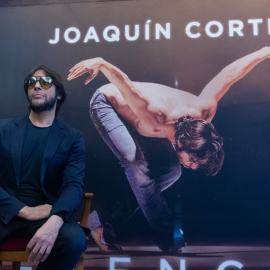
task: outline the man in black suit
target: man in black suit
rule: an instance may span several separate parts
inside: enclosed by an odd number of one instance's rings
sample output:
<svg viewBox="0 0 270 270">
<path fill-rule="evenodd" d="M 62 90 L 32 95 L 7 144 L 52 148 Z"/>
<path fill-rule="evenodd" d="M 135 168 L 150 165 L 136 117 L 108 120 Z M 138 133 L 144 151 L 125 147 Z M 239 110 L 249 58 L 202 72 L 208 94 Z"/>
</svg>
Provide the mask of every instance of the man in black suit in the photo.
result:
<svg viewBox="0 0 270 270">
<path fill-rule="evenodd" d="M 40 66 L 29 73 L 24 83 L 24 88 L 28 99 L 30 112 L 29 116 L 19 119 L 8 119 L 0 121 L 0 243 L 11 237 L 24 237 L 30 239 L 26 252 L 30 253 L 29 260 L 40 262 L 37 269 L 72 270 L 86 248 L 86 238 L 84 232 L 77 223 L 71 221 L 71 216 L 80 203 L 83 192 L 83 181 L 85 164 L 85 150 L 82 133 L 61 123 L 55 116 L 66 98 L 66 94 L 60 77 L 57 73 L 45 66 Z"/>
</svg>

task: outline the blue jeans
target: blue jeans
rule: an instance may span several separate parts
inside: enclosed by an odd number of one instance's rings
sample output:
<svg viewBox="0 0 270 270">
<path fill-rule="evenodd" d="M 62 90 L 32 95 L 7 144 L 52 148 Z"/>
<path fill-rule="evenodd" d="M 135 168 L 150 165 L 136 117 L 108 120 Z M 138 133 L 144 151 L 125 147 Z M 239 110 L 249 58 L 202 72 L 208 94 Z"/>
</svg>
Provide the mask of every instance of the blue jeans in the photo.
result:
<svg viewBox="0 0 270 270">
<path fill-rule="evenodd" d="M 166 202 L 161 192 L 171 186 L 181 175 L 181 167 L 176 153 L 170 141 L 165 138 L 157 138 L 145 137 L 141 135 L 128 123 L 124 121 L 104 95 L 98 89 L 94 94 L 90 102 L 90 116 L 100 135 L 118 159 L 124 170 L 132 190 L 136 198 L 136 202 L 124 204 L 118 208 L 109 220 L 110 227 L 118 227 L 129 219 L 134 213 L 140 207 L 145 217 L 155 232 L 158 246 L 163 250 L 179 247 L 183 245 L 182 235 L 179 228 L 175 234 L 174 221 Z M 92 213 L 93 221 L 91 222 L 90 229 L 100 226 L 97 213 Z M 105 241 L 107 240 L 104 234 Z"/>
</svg>

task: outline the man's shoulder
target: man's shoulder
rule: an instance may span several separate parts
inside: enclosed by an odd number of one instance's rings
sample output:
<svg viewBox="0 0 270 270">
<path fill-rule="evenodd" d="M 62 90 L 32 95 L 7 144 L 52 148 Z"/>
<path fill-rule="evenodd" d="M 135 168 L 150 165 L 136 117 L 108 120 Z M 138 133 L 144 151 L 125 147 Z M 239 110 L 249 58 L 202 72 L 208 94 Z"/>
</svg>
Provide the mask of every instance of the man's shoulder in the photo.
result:
<svg viewBox="0 0 270 270">
<path fill-rule="evenodd" d="M 67 133 L 75 135 L 80 134 L 82 134 L 82 131 L 74 127 L 63 122 L 57 118 L 55 120 L 55 124 L 57 125 Z"/>
<path fill-rule="evenodd" d="M 20 117 L 18 118 L 10 118 L 0 119 L 0 129 L 7 128 L 8 128 L 17 124 L 25 120 L 26 117 Z"/>
<path fill-rule="evenodd" d="M 83 134 L 83 132 L 65 123 L 64 123 L 56 118 L 54 122 L 53 132 L 56 134 L 60 135 L 62 137 L 63 135 L 63 142 L 64 144 L 73 145 L 80 148 L 83 153 L 85 150 L 85 142 Z"/>
</svg>

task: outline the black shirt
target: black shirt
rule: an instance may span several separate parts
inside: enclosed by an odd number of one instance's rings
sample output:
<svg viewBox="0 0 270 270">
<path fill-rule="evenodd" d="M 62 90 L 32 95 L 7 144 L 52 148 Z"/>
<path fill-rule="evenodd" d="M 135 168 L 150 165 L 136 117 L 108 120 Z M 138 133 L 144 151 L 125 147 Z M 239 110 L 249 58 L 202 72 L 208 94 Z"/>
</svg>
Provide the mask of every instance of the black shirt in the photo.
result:
<svg viewBox="0 0 270 270">
<path fill-rule="evenodd" d="M 48 200 L 42 190 L 41 185 L 41 170 L 42 160 L 50 129 L 50 127 L 41 128 L 33 125 L 29 119 L 28 121 L 26 131 L 25 130 L 23 145 L 21 161 L 21 167 L 20 190 L 20 195 L 19 199 L 28 206 L 35 206 L 44 204 L 49 203 Z"/>
</svg>

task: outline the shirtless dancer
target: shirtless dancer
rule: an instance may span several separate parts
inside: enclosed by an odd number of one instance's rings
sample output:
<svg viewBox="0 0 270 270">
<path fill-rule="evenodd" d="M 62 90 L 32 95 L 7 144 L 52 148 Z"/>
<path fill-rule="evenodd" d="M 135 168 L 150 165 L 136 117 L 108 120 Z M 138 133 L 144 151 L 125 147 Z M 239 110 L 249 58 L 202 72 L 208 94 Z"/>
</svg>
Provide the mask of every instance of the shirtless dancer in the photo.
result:
<svg viewBox="0 0 270 270">
<path fill-rule="evenodd" d="M 181 225 L 174 223 L 172 216 L 161 192 L 174 183 L 181 175 L 181 164 L 185 167 L 195 170 L 202 169 L 209 175 L 216 175 L 221 168 L 224 158 L 224 154 L 222 149 L 223 141 L 211 123 L 216 111 L 218 102 L 233 84 L 246 75 L 252 68 L 265 59 L 270 57 L 270 47 L 266 47 L 239 59 L 227 66 L 206 85 L 199 96 L 177 89 L 155 83 L 133 82 L 119 69 L 101 58 L 96 58 L 83 61 L 74 66 L 70 71 L 68 80 L 74 79 L 85 73 L 90 73 L 85 82 L 87 84 L 101 71 L 111 83 L 103 86 L 93 94 L 90 104 L 90 115 L 101 136 L 119 160 L 121 165 L 124 169 L 128 180 L 137 201 L 135 205 L 122 204 L 110 218 L 101 225 L 97 213 L 93 212 L 90 219 L 92 235 L 102 252 L 108 253 L 121 248 L 113 244 L 114 230 L 120 227 L 139 207 L 156 234 L 157 245 L 165 252 L 181 249 L 185 244 L 182 234 Z"/>
</svg>

